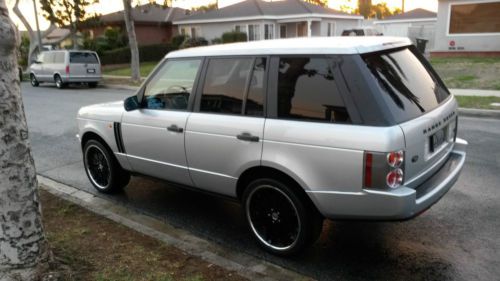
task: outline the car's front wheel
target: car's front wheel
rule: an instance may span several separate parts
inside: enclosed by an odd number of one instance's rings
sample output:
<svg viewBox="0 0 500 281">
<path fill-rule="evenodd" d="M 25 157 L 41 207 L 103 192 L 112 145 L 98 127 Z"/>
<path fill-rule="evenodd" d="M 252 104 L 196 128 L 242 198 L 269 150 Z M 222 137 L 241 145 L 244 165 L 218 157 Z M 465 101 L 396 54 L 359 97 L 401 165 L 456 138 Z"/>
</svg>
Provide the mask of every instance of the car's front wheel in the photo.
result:
<svg viewBox="0 0 500 281">
<path fill-rule="evenodd" d="M 284 182 L 269 178 L 265 178 L 252 181 L 245 190 L 243 197 L 244 210 L 246 218 L 252 232 L 261 246 L 268 251 L 274 254 L 281 255 L 291 255 L 303 249 L 311 243 L 315 241 L 321 231 L 323 221 L 296 191 L 290 186 L 291 184 L 285 181 Z"/>
<path fill-rule="evenodd" d="M 123 170 L 117 161 L 108 149 L 100 142 L 96 140 L 90 140 L 85 143 L 83 151 L 84 157 L 84 164 L 86 173 L 92 184 L 99 192 L 108 193 L 117 192 L 127 185 L 130 179 L 130 175 L 127 171 Z"/>
<path fill-rule="evenodd" d="M 30 81 L 32 86 L 34 87 L 38 87 L 39 85 L 39 83 L 34 74 L 30 74 Z"/>
</svg>

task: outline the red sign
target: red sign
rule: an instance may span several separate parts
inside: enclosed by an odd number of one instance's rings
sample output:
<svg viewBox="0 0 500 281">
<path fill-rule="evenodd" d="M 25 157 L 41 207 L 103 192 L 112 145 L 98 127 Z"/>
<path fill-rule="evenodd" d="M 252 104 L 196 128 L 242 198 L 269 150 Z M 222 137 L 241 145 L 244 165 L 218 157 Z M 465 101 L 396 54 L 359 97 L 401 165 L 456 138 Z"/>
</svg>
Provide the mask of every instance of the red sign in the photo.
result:
<svg viewBox="0 0 500 281">
<path fill-rule="evenodd" d="M 452 40 L 450 41 L 449 42 L 449 46 L 454 47 L 455 46 L 455 42 L 456 41 Z"/>
</svg>

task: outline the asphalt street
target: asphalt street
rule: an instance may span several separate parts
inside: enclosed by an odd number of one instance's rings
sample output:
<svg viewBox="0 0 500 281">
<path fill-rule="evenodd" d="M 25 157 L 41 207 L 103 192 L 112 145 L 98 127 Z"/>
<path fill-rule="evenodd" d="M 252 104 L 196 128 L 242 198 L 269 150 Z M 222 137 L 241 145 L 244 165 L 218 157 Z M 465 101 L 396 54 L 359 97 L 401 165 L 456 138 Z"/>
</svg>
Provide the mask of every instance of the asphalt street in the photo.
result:
<svg viewBox="0 0 500 281">
<path fill-rule="evenodd" d="M 412 220 L 403 222 L 326 222 L 320 240 L 310 249 L 295 258 L 280 258 L 264 253 L 257 245 L 248 231 L 239 205 L 228 200 L 193 191 L 178 189 L 156 180 L 134 177 L 123 193 L 112 196 L 101 196 L 160 219 L 194 234 L 228 247 L 266 260 L 320 280 L 500 280 L 500 120 L 460 117 L 459 122 L 459 136 L 469 141 L 468 156 L 465 167 L 458 182 L 443 199 L 422 215 Z M 85 175 L 80 147 L 76 138 L 77 130 L 75 117 L 79 108 L 86 105 L 123 99 L 133 94 L 131 91 L 80 87 L 58 90 L 52 84 L 33 89 L 28 83 L 22 83 L 22 91 L 36 166 L 39 174 L 86 191 L 96 193 Z"/>
</svg>

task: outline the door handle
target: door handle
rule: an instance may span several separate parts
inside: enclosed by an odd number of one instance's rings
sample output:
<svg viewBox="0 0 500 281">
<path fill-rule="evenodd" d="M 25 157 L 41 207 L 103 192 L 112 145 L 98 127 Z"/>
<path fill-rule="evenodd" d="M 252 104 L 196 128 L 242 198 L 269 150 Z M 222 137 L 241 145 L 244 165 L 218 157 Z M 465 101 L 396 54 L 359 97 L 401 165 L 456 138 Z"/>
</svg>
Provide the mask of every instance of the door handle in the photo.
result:
<svg viewBox="0 0 500 281">
<path fill-rule="evenodd" d="M 183 132 L 183 128 L 179 127 L 176 125 L 172 125 L 168 127 L 167 126 L 167 130 L 173 132 L 181 133 Z"/>
<path fill-rule="evenodd" d="M 237 135 L 237 139 L 245 141 L 256 142 L 260 141 L 258 136 L 254 136 L 249 133 L 245 133 L 247 132 Z"/>
</svg>

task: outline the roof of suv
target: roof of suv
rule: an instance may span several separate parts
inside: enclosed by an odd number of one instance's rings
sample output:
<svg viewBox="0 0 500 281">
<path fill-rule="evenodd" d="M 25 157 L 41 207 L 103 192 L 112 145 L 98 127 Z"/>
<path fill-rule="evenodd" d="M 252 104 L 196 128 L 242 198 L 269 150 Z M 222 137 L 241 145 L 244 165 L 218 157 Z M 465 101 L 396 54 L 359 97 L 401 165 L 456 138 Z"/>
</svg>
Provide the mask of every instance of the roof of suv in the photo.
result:
<svg viewBox="0 0 500 281">
<path fill-rule="evenodd" d="M 190 48 L 169 53 L 166 57 L 170 58 L 189 57 L 210 56 L 245 55 L 262 55 L 285 54 L 350 54 L 367 53 L 404 46 L 411 45 L 411 41 L 407 38 L 402 37 L 368 36 L 362 37 L 318 37 L 265 40 L 240 43 L 224 44 L 202 47 Z"/>
</svg>

